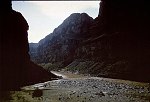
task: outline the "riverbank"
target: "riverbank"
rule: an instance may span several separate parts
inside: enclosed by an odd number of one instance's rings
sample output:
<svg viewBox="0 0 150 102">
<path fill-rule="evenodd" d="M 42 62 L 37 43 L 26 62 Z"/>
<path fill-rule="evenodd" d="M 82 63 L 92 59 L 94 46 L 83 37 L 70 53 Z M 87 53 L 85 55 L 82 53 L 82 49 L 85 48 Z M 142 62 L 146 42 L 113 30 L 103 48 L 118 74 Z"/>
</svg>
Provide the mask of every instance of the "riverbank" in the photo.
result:
<svg viewBox="0 0 150 102">
<path fill-rule="evenodd" d="M 19 91 L 11 92 L 11 101 L 9 102 L 149 102 L 150 100 L 150 84 L 148 83 L 144 83 L 131 81 L 115 79 L 103 78 L 93 77 L 76 74 L 71 73 L 67 72 L 54 72 L 56 73 L 61 76 L 61 75 L 65 76 L 63 79 L 50 81 L 29 86 L 24 87 L 23 86 L 22 91 Z M 7 102 L 9 101 L 4 101 Z"/>
</svg>

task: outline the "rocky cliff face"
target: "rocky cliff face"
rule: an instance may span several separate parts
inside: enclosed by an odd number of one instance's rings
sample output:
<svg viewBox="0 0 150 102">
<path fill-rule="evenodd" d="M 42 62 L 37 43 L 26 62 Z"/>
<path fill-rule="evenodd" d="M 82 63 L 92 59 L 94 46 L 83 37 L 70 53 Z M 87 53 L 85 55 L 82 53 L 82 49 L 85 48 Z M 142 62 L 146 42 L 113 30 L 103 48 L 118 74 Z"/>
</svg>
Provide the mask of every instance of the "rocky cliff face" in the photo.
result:
<svg viewBox="0 0 150 102">
<path fill-rule="evenodd" d="M 78 46 L 87 36 L 89 27 L 90 27 L 93 21 L 94 20 L 85 13 L 75 13 L 73 14 L 72 14 L 59 26 L 50 34 L 40 41 L 39 41 L 38 45 L 39 45 L 36 50 L 37 50 L 37 55 L 39 56 L 34 57 L 33 60 L 36 60 L 37 63 L 52 63 L 61 62 L 61 64 L 66 65 L 67 65 L 73 61 L 74 59 L 75 50 Z M 35 56 L 35 54 L 31 54 L 31 56 Z"/>
<path fill-rule="evenodd" d="M 77 60 L 73 63 L 68 66 L 69 69 L 72 69 L 71 65 L 72 66 L 80 71 L 87 70 L 87 72 L 98 76 L 104 76 L 108 77 L 121 78 L 133 80 L 138 80 L 142 81 L 144 80 L 149 81 L 150 77 L 149 72 L 150 72 L 149 63 L 150 54 L 148 53 L 150 50 L 149 43 L 150 45 L 149 36 L 150 32 L 148 29 L 149 22 L 150 20 L 148 18 L 150 17 L 149 12 L 148 6 L 146 1 L 138 2 L 126 0 L 121 1 L 117 0 L 102 0 L 101 4 L 100 13 L 91 27 L 90 31 L 89 31 L 91 36 L 81 44 L 83 45 L 77 48 L 76 52 L 77 58 L 84 59 L 82 60 Z"/>
<path fill-rule="evenodd" d="M 9 90 L 17 90 L 22 86 L 29 85 L 37 83 L 47 81 L 52 79 L 50 78 L 57 78 L 57 76 L 51 73 L 49 73 L 41 67 L 37 65 L 30 61 L 30 58 L 28 52 L 29 51 L 28 40 L 27 36 L 28 24 L 22 14 L 11 9 L 11 1 L 9 0 L 5 0 L 7 1 L 1 1 L 0 4 L 1 8 L 0 27 L 0 91 Z"/>
<path fill-rule="evenodd" d="M 41 41 L 41 45 L 40 47 L 47 50 L 43 50 L 37 49 L 41 52 L 45 53 L 46 57 L 44 59 L 48 58 L 46 61 L 42 59 L 42 62 L 57 62 L 66 61 L 68 62 L 64 65 L 66 70 L 77 71 L 81 73 L 89 73 L 96 76 L 100 76 L 126 79 L 142 81 L 149 81 L 150 77 L 149 72 L 150 74 L 150 53 L 149 55 L 150 50 L 149 43 L 150 45 L 149 36 L 150 32 L 149 27 L 150 20 L 149 19 L 150 15 L 150 10 L 148 4 L 149 3 L 145 1 L 125 0 L 120 1 L 118 0 L 102 0 L 100 4 L 100 8 L 99 15 L 96 19 L 92 20 L 92 23 L 85 24 L 84 26 L 88 28 L 82 31 L 86 32 L 78 34 L 81 30 L 75 30 L 78 28 L 78 24 L 74 23 L 76 27 L 73 31 L 71 30 L 69 34 L 67 30 L 62 30 L 63 26 L 62 25 L 55 29 L 53 33 Z M 67 29 L 72 29 L 72 23 L 65 27 Z M 70 19 L 66 19 L 64 25 L 67 25 L 67 20 L 69 23 Z M 69 43 L 73 42 L 73 37 L 77 43 Z M 47 42 L 47 44 L 43 44 L 43 42 Z M 42 57 L 43 55 L 37 54 Z M 49 42 L 49 48 L 47 46 Z M 76 22 L 79 20 L 77 18 Z"/>
</svg>

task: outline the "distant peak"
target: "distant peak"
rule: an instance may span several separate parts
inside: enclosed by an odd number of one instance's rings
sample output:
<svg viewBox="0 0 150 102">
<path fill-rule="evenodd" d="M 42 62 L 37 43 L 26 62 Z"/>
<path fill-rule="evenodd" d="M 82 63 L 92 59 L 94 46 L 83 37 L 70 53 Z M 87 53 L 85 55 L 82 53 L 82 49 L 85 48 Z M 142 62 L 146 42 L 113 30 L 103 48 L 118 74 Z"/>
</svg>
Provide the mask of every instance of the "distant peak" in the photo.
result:
<svg viewBox="0 0 150 102">
<path fill-rule="evenodd" d="M 69 21 L 73 22 L 72 21 L 78 22 L 76 21 L 80 21 L 84 19 L 85 21 L 85 19 L 89 19 L 93 20 L 94 19 L 87 14 L 85 13 L 72 13 L 69 17 L 64 20 L 66 22 L 71 22 Z"/>
<path fill-rule="evenodd" d="M 73 17 L 77 17 L 86 16 L 91 17 L 86 13 L 73 13 L 67 18 Z"/>
</svg>

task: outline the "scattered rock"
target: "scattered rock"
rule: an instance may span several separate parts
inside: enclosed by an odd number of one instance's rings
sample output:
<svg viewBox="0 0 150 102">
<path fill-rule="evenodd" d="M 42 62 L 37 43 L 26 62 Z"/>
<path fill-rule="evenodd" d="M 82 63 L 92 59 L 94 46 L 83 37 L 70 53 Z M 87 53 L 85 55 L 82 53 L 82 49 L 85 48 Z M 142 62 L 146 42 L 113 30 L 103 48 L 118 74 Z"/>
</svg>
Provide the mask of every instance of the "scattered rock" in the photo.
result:
<svg viewBox="0 0 150 102">
<path fill-rule="evenodd" d="M 36 88 L 32 94 L 33 99 L 35 97 L 41 97 L 43 94 L 43 90 L 41 90 L 37 88 L 37 90 Z"/>
<path fill-rule="evenodd" d="M 98 92 L 100 93 L 96 93 L 94 94 L 100 96 L 101 97 L 106 95 L 102 92 Z"/>
</svg>

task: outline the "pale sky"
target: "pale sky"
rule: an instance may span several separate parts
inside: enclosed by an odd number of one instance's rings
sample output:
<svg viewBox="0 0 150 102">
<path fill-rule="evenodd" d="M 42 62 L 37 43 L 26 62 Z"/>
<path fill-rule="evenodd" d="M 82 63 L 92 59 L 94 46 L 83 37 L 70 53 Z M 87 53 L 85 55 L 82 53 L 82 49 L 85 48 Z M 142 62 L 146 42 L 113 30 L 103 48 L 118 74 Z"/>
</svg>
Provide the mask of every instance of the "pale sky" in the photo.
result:
<svg viewBox="0 0 150 102">
<path fill-rule="evenodd" d="M 86 13 L 93 18 L 94 18 L 98 16 L 99 9 L 99 5 L 100 1 L 12 1 L 12 8 L 17 11 L 21 12 L 24 17 L 27 21 L 29 25 L 28 35 L 28 39 L 30 43 L 32 42 L 36 43 L 46 36 L 47 35 L 53 32 L 53 30 L 57 27 L 69 16 L 73 13 Z"/>
</svg>

